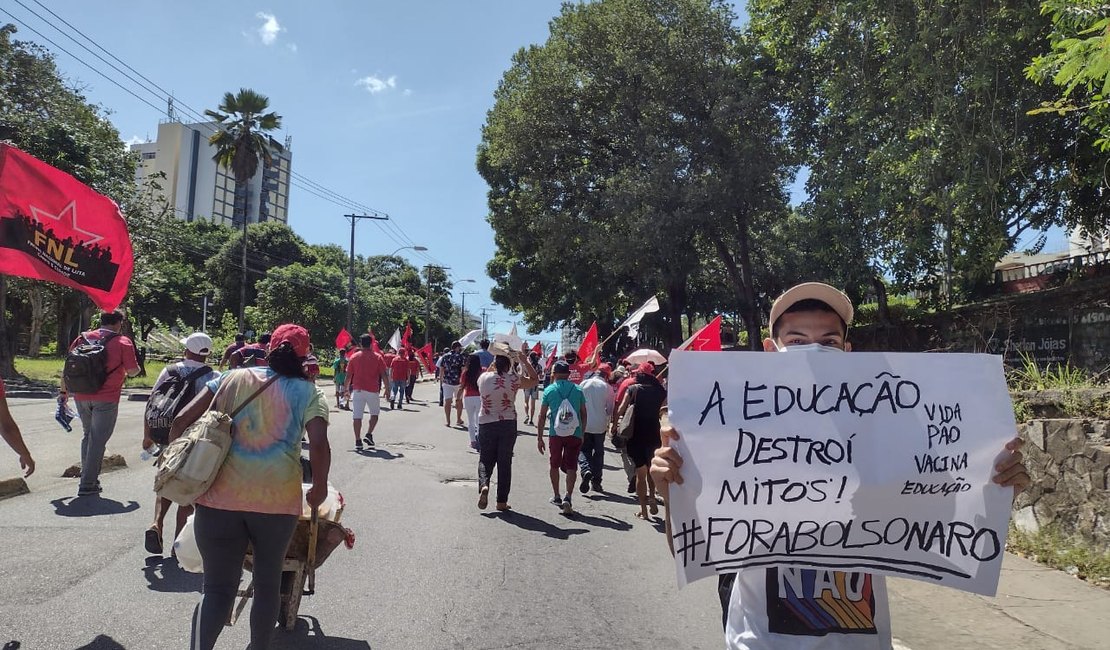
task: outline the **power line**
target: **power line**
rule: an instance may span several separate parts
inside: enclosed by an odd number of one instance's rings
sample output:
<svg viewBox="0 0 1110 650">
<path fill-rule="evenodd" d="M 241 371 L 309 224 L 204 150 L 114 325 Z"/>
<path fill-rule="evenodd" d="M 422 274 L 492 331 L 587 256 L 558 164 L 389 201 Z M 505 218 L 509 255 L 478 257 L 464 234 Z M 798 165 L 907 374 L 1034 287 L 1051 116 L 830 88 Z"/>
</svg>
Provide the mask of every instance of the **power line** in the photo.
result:
<svg viewBox="0 0 1110 650">
<path fill-rule="evenodd" d="M 77 39 L 71 34 L 29 7 L 20 0 L 14 0 L 26 11 L 91 54 L 147 93 L 162 100 L 172 100 L 185 116 L 196 121 L 198 125 L 213 134 L 219 131 L 202 112 L 173 97 L 171 93 L 102 46 L 94 39 L 37 0 L 32 1 L 60 22 L 135 75 L 126 72 Z M 381 215 L 387 214 L 341 194 L 303 175 L 290 170 L 290 184 L 315 196 L 343 208 Z M 84 59 L 77 56 L 30 25 L 4 10 L 0 9 L 5 14 L 49 43 L 148 106 L 161 113 L 163 109 L 137 94 Z M 411 245 L 411 239 L 401 231 L 407 243 L 390 237 L 399 243 Z M 139 81 L 136 76 L 144 81 Z"/>
</svg>

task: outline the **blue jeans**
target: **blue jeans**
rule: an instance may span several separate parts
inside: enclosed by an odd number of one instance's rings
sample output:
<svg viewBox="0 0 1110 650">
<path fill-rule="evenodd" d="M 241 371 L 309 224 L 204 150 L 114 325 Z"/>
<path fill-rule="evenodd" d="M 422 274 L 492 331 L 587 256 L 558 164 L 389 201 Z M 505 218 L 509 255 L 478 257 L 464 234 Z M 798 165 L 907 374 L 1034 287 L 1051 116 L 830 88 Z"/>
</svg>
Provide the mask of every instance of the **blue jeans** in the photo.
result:
<svg viewBox="0 0 1110 650">
<path fill-rule="evenodd" d="M 76 400 L 77 411 L 82 424 L 83 436 L 81 443 L 81 474 L 79 490 L 92 490 L 99 486 L 99 477 L 107 443 L 114 431 L 118 413 L 118 402 Z"/>
<path fill-rule="evenodd" d="M 585 432 L 583 442 L 579 455 L 579 467 L 581 475 L 591 474 L 593 482 L 600 483 L 602 478 L 604 457 L 604 449 L 605 433 L 593 433 Z"/>
<path fill-rule="evenodd" d="M 405 380 L 395 380 L 391 381 L 390 401 L 393 402 L 402 403 L 405 395 L 405 389 L 407 385 L 407 379 Z"/>
</svg>

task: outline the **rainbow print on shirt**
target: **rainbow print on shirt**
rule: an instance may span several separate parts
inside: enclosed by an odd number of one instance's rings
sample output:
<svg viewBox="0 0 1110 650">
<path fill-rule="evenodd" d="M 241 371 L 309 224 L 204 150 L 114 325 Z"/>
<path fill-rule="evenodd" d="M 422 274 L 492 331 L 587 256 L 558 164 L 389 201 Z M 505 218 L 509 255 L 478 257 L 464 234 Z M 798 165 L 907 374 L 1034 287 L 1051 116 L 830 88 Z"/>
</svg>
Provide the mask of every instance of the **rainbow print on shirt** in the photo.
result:
<svg viewBox="0 0 1110 650">
<path fill-rule="evenodd" d="M 782 568 L 767 569 L 766 580 L 769 630 L 773 633 L 808 636 L 823 636 L 831 633 L 848 634 L 876 634 L 874 594 L 871 575 L 866 573 L 825 570 Z"/>
</svg>

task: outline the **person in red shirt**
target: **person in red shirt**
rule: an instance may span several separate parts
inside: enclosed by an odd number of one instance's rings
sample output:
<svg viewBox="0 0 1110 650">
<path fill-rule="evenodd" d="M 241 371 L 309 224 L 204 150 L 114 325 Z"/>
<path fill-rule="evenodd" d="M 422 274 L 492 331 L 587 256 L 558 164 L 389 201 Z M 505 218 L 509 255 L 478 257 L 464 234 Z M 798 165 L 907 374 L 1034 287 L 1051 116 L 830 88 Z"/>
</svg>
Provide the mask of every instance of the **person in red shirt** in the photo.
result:
<svg viewBox="0 0 1110 650">
<path fill-rule="evenodd" d="M 139 369 L 132 340 L 121 333 L 124 317 L 123 311 L 116 310 L 100 314 L 100 328 L 84 333 L 71 343 L 70 351 L 84 343 L 105 340 L 107 378 L 99 390 L 94 393 L 74 395 L 83 430 L 81 446 L 81 476 L 77 497 L 98 495 L 102 491 L 99 476 L 107 442 L 113 434 L 118 414 L 120 396 L 126 377 L 138 375 Z M 61 395 L 64 401 L 68 396 L 63 377 Z"/>
<path fill-rule="evenodd" d="M 20 429 L 12 417 L 6 401 L 6 390 L 2 379 L 0 379 L 0 436 L 12 449 L 18 455 L 20 466 L 24 471 L 24 477 L 28 477 L 34 472 L 35 463 L 22 437 Z"/>
<path fill-rule="evenodd" d="M 412 397 L 414 388 L 418 377 L 422 376 L 422 369 L 414 351 L 410 349 L 408 353 L 409 357 L 409 373 L 408 384 L 406 388 L 406 399 L 407 403 L 412 403 Z"/>
<path fill-rule="evenodd" d="M 402 408 L 409 377 L 409 361 L 405 356 L 403 351 L 395 355 L 392 355 L 388 362 L 390 373 L 390 410 Z"/>
<path fill-rule="evenodd" d="M 579 361 L 577 352 L 572 350 L 566 353 L 565 358 L 570 368 L 569 382 L 577 385 L 580 384 L 586 375 L 597 368 L 596 355 L 592 355 L 595 361 L 593 364 Z"/>
<path fill-rule="evenodd" d="M 369 409 L 370 419 L 365 440 L 370 447 L 374 446 L 373 431 L 379 419 L 380 407 L 380 393 L 388 380 L 386 366 L 382 355 L 373 351 L 373 337 L 369 334 L 362 334 L 359 340 L 359 349 L 349 356 L 346 381 L 346 392 L 350 396 L 356 449 L 363 450 L 363 440 L 361 436 L 363 411 Z"/>
</svg>

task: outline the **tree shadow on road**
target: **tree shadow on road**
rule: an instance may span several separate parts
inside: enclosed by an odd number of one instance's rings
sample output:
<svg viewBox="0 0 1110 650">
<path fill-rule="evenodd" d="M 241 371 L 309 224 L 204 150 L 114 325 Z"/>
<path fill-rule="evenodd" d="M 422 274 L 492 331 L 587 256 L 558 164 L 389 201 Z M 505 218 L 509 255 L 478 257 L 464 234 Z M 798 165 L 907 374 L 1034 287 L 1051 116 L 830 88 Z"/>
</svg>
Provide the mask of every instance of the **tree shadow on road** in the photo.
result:
<svg viewBox="0 0 1110 650">
<path fill-rule="evenodd" d="M 276 632 L 271 647 L 277 650 L 303 650 L 373 650 L 367 641 L 325 635 L 318 620 L 313 616 L 302 615 L 298 619 L 293 630 L 287 633 Z"/>
<path fill-rule="evenodd" d="M 130 501 L 126 504 L 110 499 L 106 499 L 95 496 L 87 496 L 83 497 L 66 497 L 53 500 L 51 502 L 55 509 L 55 515 L 69 517 L 85 517 L 107 515 L 122 514 L 139 509 L 139 503 L 135 501 Z"/>
<path fill-rule="evenodd" d="M 574 535 L 587 533 L 589 529 L 579 528 L 561 528 L 551 523 L 513 510 L 503 512 L 481 513 L 488 519 L 497 519 L 526 530 L 542 533 L 546 536 L 556 539 L 565 540 Z"/>
<path fill-rule="evenodd" d="M 175 593 L 201 592 L 203 584 L 203 574 L 184 571 L 175 557 L 147 557 L 143 570 L 144 576 L 148 582 L 148 588 L 153 591 Z"/>
</svg>

